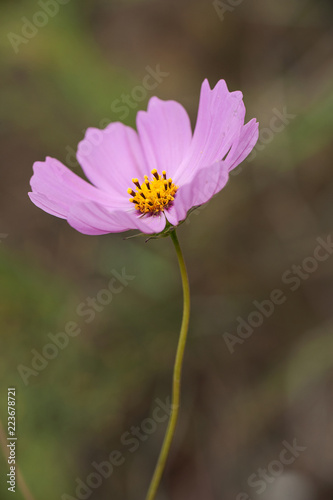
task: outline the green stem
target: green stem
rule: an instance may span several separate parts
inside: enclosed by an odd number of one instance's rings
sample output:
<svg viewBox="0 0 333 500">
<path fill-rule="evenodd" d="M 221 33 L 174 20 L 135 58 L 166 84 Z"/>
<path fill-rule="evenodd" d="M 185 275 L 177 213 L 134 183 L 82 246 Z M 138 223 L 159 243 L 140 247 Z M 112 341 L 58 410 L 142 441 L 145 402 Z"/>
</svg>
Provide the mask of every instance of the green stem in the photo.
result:
<svg viewBox="0 0 333 500">
<path fill-rule="evenodd" d="M 171 413 L 167 429 L 164 440 L 158 460 L 150 485 L 146 498 L 146 500 L 154 500 L 161 478 L 169 452 L 176 426 L 179 411 L 180 401 L 180 396 L 181 374 L 189 322 L 190 312 L 190 295 L 188 277 L 185 262 L 183 256 L 175 230 L 171 232 L 171 238 L 174 244 L 178 259 L 183 287 L 183 314 L 181 327 L 174 366 L 173 376 L 172 399 Z"/>
</svg>

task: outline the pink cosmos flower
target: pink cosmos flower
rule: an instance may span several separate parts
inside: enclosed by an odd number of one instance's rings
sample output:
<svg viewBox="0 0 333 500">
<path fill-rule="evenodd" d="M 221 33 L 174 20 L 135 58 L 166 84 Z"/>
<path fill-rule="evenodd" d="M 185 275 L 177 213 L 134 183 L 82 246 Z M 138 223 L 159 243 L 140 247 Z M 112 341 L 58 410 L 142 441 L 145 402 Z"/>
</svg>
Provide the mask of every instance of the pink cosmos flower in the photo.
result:
<svg viewBox="0 0 333 500">
<path fill-rule="evenodd" d="M 147 111 L 139 111 L 137 117 L 137 132 L 119 122 L 112 123 L 103 130 L 88 128 L 85 137 L 78 145 L 77 158 L 91 184 L 80 178 L 57 160 L 49 157 L 43 162 L 36 162 L 31 182 L 32 192 L 28 193 L 34 205 L 55 216 L 65 219 L 74 228 L 82 233 L 92 235 L 121 232 L 133 229 L 149 234 L 162 232 L 166 226 L 176 226 L 185 219 L 189 210 L 205 203 L 226 185 L 229 171 L 235 168 L 248 156 L 258 139 L 258 124 L 254 118 L 244 125 L 245 111 L 242 92 L 229 92 L 225 81 L 221 79 L 212 90 L 206 79 L 202 85 L 196 126 L 193 135 L 189 118 L 183 107 L 175 101 L 163 101 L 155 97 L 150 99 Z"/>
</svg>

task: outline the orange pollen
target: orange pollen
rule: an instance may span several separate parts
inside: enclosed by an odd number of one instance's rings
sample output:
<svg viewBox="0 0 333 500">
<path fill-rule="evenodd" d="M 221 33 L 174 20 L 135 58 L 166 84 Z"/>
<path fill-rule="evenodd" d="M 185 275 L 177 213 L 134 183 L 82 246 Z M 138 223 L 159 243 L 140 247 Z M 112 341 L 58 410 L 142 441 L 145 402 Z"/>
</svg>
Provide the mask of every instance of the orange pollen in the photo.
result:
<svg viewBox="0 0 333 500">
<path fill-rule="evenodd" d="M 141 214 L 149 214 L 156 215 L 168 208 L 173 201 L 178 187 L 173 182 L 171 178 L 167 179 L 165 170 L 162 172 L 162 176 L 160 176 L 155 168 L 151 172 L 153 176 L 150 180 L 148 176 L 144 176 L 144 182 L 140 185 L 139 180 L 136 178 L 131 179 L 136 189 L 130 188 L 126 191 L 132 196 L 129 200 L 130 202 L 135 204 L 135 209 L 141 212 Z"/>
</svg>

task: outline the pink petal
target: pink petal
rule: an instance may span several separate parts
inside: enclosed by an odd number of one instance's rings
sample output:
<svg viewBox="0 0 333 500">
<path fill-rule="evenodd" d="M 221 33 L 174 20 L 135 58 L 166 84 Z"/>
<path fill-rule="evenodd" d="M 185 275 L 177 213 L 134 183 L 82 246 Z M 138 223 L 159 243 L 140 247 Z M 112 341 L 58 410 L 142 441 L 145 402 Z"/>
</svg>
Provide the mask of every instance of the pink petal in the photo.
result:
<svg viewBox="0 0 333 500">
<path fill-rule="evenodd" d="M 225 186 L 228 180 L 228 164 L 222 160 L 208 167 L 200 168 L 193 179 L 189 182 L 179 187 L 175 197 L 174 204 L 171 208 L 167 210 L 166 215 L 169 222 L 173 225 L 177 225 L 180 221 L 185 220 L 188 211 L 193 207 L 202 205 L 208 201 Z"/>
<path fill-rule="evenodd" d="M 190 148 L 175 177 L 175 181 L 178 183 L 184 182 L 194 176 L 199 167 L 206 165 L 211 165 L 215 162 L 222 160 L 239 136 L 240 130 L 244 123 L 245 111 L 245 107 L 242 98 L 242 93 L 238 91 L 230 93 L 224 80 L 220 80 L 212 91 L 206 79 L 202 84 L 197 121 Z"/>
<path fill-rule="evenodd" d="M 184 108 L 178 103 L 174 101 L 163 101 L 155 97 L 150 99 L 147 112 L 139 111 L 137 117 L 137 128 L 144 152 L 146 160 L 147 175 L 149 175 L 152 169 L 156 169 L 160 173 L 165 169 L 168 177 L 172 177 L 184 158 L 188 150 L 192 136 L 190 120 Z"/>
<path fill-rule="evenodd" d="M 108 205 L 120 206 L 124 203 L 122 199 L 113 197 L 99 190 L 82 179 L 72 172 L 59 161 L 53 158 L 47 157 L 45 162 L 35 162 L 33 167 L 34 173 L 30 182 L 33 192 L 29 194 L 33 203 L 47 212 L 62 218 L 66 218 L 70 207 L 74 203 L 78 201 L 91 200 L 102 202 Z"/>
<path fill-rule="evenodd" d="M 158 233 L 164 230 L 166 222 L 164 215 L 157 217 L 139 217 L 134 211 L 129 212 L 125 210 L 110 210 L 101 204 L 94 202 L 88 202 L 84 203 L 78 203 L 72 206 L 67 220 L 72 227 L 84 234 L 93 235 L 120 232 L 135 229 L 147 234 Z"/>
<path fill-rule="evenodd" d="M 259 125 L 255 118 L 253 119 L 246 124 L 246 125 L 242 127 L 238 143 L 235 143 L 232 148 L 226 159 L 229 165 L 229 171 L 233 169 L 239 165 L 249 154 L 252 150 L 257 142 L 259 133 L 258 126 Z"/>
<path fill-rule="evenodd" d="M 33 192 L 29 192 L 28 195 L 33 203 L 39 208 L 48 213 L 57 217 L 61 218 L 66 219 L 66 213 L 68 209 L 64 204 L 62 204 L 60 200 L 57 201 L 51 200 L 42 194 Z"/>
<path fill-rule="evenodd" d="M 131 215 L 131 219 L 134 221 L 135 225 L 133 228 L 138 230 L 144 233 L 149 234 L 159 233 L 163 231 L 165 227 L 166 223 L 166 218 L 163 212 L 157 216 L 148 216 L 138 217 L 136 213 Z"/>
<path fill-rule="evenodd" d="M 127 189 L 132 186 L 132 178 L 136 177 L 143 180 L 143 176 L 147 173 L 147 166 L 137 134 L 132 128 L 126 126 L 118 122 L 109 124 L 104 130 L 93 128 L 87 129 L 84 140 L 79 143 L 78 148 L 77 157 L 88 179 L 96 186 L 102 190 L 118 196 L 123 196 L 128 199 Z"/>
</svg>

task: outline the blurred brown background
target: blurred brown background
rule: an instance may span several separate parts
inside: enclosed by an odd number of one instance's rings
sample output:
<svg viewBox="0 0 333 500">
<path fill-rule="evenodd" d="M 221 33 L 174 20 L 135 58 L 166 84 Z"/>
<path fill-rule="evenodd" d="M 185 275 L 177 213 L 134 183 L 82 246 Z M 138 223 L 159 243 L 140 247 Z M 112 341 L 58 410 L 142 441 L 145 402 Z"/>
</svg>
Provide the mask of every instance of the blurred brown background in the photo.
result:
<svg viewBox="0 0 333 500">
<path fill-rule="evenodd" d="M 0 405 L 2 422 L 6 424 L 7 387 L 16 387 L 18 411 L 18 462 L 35 499 L 144 499 L 164 434 L 166 423 L 151 421 L 158 400 L 165 403 L 170 395 L 172 368 L 180 323 L 182 298 L 177 264 L 170 240 L 123 240 L 124 234 L 93 237 L 78 234 L 64 222 L 40 211 L 27 197 L 33 162 L 53 155 L 81 176 L 75 157 L 76 146 L 88 126 L 104 127 L 108 122 L 120 120 L 134 126 L 137 110 L 144 109 L 151 95 L 181 101 L 195 123 L 201 81 L 207 77 L 212 86 L 223 77 L 231 90 L 243 90 L 248 119 L 258 117 L 261 133 L 254 153 L 236 171 L 226 188 L 179 229 L 178 235 L 186 257 L 192 292 L 192 315 L 184 368 L 182 410 L 172 451 L 157 498 L 177 500 L 327 500 L 333 498 L 333 370 L 332 304 L 333 284 L 333 259 L 328 238 L 332 235 L 333 13 L 331 1 L 271 0 L 181 1 L 2 1 L 0 5 L 1 31 L 1 137 L 0 300 L 1 322 Z M 120 274 L 123 267 L 134 279 L 88 322 L 77 314 L 77 307 L 106 288 L 114 270 Z M 32 369 L 33 357 L 71 321 L 77 322 L 82 331 L 42 367 L 22 380 L 17 367 Z M 119 450 L 125 461 L 97 486 L 75 493 L 78 478 L 87 485 L 95 463 L 106 461 L 113 450 Z M 281 290 L 282 303 L 260 320 L 257 304 L 269 299 L 274 289 Z M 7 464 L 1 456 L 1 498 L 11 498 L 6 483 Z M 145 75 L 153 70 L 162 72 L 153 91 L 144 88 Z M 315 250 L 323 240 L 329 249 L 320 251 L 325 260 L 313 258 Z M 243 338 L 236 333 L 240 323 L 250 320 L 259 326 L 243 326 Z M 126 445 L 138 425 L 141 437 Z M 283 452 L 295 444 L 302 451 Z"/>
</svg>

